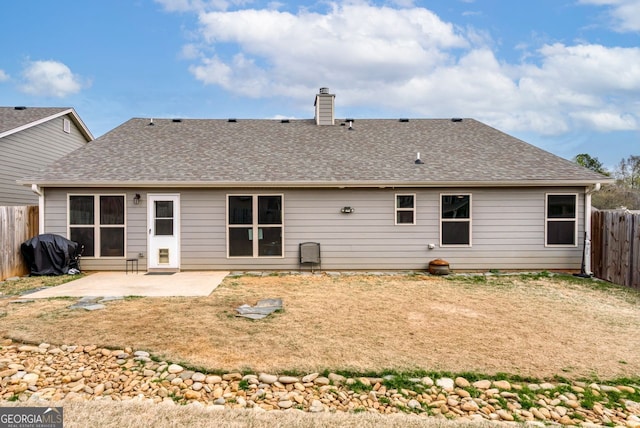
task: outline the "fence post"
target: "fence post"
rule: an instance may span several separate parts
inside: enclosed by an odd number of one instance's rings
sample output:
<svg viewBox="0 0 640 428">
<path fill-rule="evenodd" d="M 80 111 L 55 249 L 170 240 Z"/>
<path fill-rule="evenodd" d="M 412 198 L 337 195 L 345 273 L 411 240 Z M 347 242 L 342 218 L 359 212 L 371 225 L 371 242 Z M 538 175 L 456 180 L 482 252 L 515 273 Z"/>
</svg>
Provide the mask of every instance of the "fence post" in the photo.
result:
<svg viewBox="0 0 640 428">
<path fill-rule="evenodd" d="M 38 218 L 38 206 L 4 206 L 0 208 L 0 280 L 15 276 L 20 276 L 29 273 L 28 268 L 25 264 L 20 251 L 20 247 L 21 243 L 38 234 L 39 221 Z"/>
<path fill-rule="evenodd" d="M 637 289 L 640 289 L 640 214 L 634 214 L 632 217 L 631 240 L 632 247 L 631 245 L 630 282 L 631 280 L 630 286 Z"/>
<path fill-rule="evenodd" d="M 596 277 L 621 285 L 640 289 L 640 214 L 623 211 L 593 211 L 592 216 L 592 260 L 593 272 Z"/>
</svg>

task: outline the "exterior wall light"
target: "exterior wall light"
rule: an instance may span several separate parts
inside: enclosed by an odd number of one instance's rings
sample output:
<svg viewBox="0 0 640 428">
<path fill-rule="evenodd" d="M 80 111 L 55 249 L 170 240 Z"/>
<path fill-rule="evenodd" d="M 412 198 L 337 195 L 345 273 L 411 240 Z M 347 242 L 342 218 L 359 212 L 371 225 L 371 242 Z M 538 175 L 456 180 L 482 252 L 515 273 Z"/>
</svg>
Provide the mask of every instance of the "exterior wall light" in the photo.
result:
<svg viewBox="0 0 640 428">
<path fill-rule="evenodd" d="M 355 211 L 355 209 L 351 207 L 347 206 L 341 209 L 341 213 L 347 214 L 354 213 Z"/>
<path fill-rule="evenodd" d="M 137 193 L 136 193 L 133 199 L 133 201 L 134 205 L 138 205 L 140 203 L 141 195 Z"/>
</svg>

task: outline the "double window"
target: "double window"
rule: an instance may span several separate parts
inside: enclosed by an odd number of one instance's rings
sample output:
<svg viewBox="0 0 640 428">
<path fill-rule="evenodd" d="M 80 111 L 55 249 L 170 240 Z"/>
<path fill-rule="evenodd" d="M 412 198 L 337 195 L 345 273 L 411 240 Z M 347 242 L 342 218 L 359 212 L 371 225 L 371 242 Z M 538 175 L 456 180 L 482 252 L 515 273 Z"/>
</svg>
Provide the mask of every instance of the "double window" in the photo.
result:
<svg viewBox="0 0 640 428">
<path fill-rule="evenodd" d="M 471 246 L 471 194 L 441 194 L 440 215 L 440 246 Z"/>
<path fill-rule="evenodd" d="M 577 246 L 577 194 L 546 194 L 546 246 Z"/>
<path fill-rule="evenodd" d="M 68 214 L 69 239 L 84 246 L 83 257 L 123 257 L 125 253 L 125 195 L 69 195 Z"/>
<path fill-rule="evenodd" d="M 283 257 L 283 222 L 282 209 L 283 195 L 228 195 L 227 204 L 227 215 L 228 257 Z"/>
<path fill-rule="evenodd" d="M 416 199 L 415 194 L 396 194 L 395 197 L 396 201 L 395 206 L 395 225 L 408 224 L 416 224 Z"/>
</svg>

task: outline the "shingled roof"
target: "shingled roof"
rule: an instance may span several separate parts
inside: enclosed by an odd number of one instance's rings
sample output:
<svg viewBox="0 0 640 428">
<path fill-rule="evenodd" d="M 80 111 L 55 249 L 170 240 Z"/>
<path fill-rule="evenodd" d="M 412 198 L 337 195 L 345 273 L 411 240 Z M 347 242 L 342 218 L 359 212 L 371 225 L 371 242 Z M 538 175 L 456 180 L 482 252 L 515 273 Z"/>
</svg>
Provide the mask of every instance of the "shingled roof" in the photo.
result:
<svg viewBox="0 0 640 428">
<path fill-rule="evenodd" d="M 336 120 L 335 125 L 319 126 L 312 120 L 252 120 L 186 119 L 180 120 L 134 118 L 55 163 L 48 168 L 22 181 L 47 186 L 110 186 L 126 187 L 139 186 L 257 187 L 444 186 L 492 186 L 585 185 L 607 181 L 605 177 L 522 141 L 475 120 L 427 119 L 396 120 L 392 119 L 354 120 L 352 130 L 346 120 Z M 424 164 L 415 164 L 418 151 Z"/>
<path fill-rule="evenodd" d="M 73 108 L 67 107 L 28 107 L 22 106 L 20 107 L 0 107 L 0 138 L 4 137 L 39 124 L 65 115 L 69 115 L 88 141 L 94 140 L 93 136 Z"/>
</svg>

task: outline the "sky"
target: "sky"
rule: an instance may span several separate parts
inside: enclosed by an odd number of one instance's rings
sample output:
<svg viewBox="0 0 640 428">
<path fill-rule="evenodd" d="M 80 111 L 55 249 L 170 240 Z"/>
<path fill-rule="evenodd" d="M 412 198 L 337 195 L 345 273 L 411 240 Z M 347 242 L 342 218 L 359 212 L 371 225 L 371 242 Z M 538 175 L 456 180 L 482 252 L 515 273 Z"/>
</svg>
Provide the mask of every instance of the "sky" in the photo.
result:
<svg viewBox="0 0 640 428">
<path fill-rule="evenodd" d="M 73 107 L 96 138 L 133 117 L 166 118 L 314 118 L 313 102 L 320 87 L 328 87 L 336 97 L 336 116 L 355 118 L 432 118 L 471 117 L 569 160 L 579 153 L 589 153 L 611 170 L 628 155 L 640 155 L 640 0 L 485 0 L 301 1 L 289 2 L 249 0 L 19 0 L 0 4 L 0 105 Z"/>
</svg>

